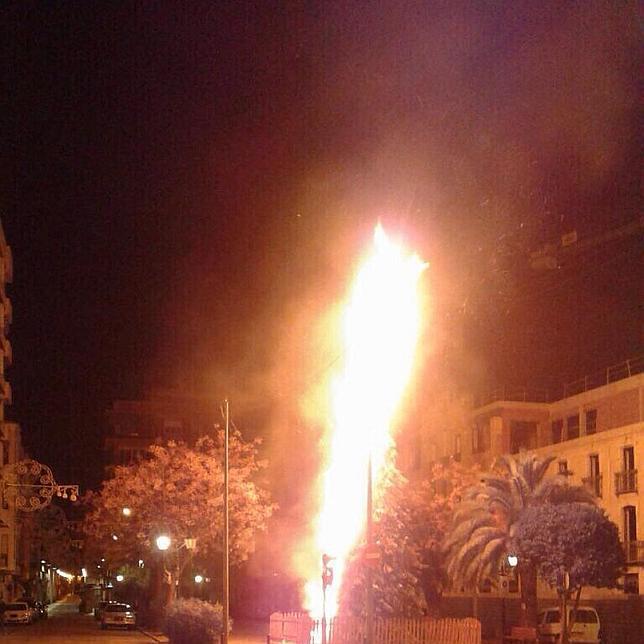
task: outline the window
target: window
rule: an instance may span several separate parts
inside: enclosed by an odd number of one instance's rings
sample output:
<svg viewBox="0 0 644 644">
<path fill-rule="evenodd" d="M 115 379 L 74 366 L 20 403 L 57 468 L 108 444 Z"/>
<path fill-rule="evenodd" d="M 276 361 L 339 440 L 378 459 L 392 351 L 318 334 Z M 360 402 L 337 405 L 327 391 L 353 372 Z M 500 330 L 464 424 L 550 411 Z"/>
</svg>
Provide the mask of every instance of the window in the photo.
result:
<svg viewBox="0 0 644 644">
<path fill-rule="evenodd" d="M 566 439 L 570 440 L 578 438 L 580 434 L 580 421 L 579 414 L 577 414 L 567 418 L 567 434 Z"/>
<path fill-rule="evenodd" d="M 533 421 L 522 421 L 514 420 L 510 422 L 510 452 L 514 454 L 518 453 L 523 450 L 528 450 L 536 448 L 537 444 L 537 423 Z"/>
<path fill-rule="evenodd" d="M 568 460 L 562 459 L 558 461 L 558 473 L 561 475 L 568 475 L 569 473 L 567 461 Z"/>
<path fill-rule="evenodd" d="M 624 582 L 623 586 L 625 594 L 639 594 L 639 577 L 638 573 L 628 573 L 624 575 Z"/>
<path fill-rule="evenodd" d="M 553 421 L 551 426 L 552 432 L 552 443 L 560 443 L 562 439 L 563 420 L 560 419 Z"/>
<path fill-rule="evenodd" d="M 624 471 L 630 471 L 635 469 L 634 454 L 634 447 L 629 446 L 623 448 L 623 467 Z"/>
<path fill-rule="evenodd" d="M 0 537 L 0 568 L 6 569 L 8 566 L 8 550 L 9 538 L 8 534 L 2 534 Z"/>
<path fill-rule="evenodd" d="M 583 479 L 584 485 L 593 492 L 594 495 L 601 498 L 602 494 L 602 477 L 600 471 L 599 454 L 590 454 L 588 462 L 588 477 Z"/>
<path fill-rule="evenodd" d="M 454 453 L 454 461 L 459 462 L 461 461 L 461 436 L 462 435 L 458 434 L 455 436 Z"/>
<path fill-rule="evenodd" d="M 636 510 L 635 506 L 625 506 L 623 509 L 623 526 L 624 542 L 637 541 L 637 533 Z"/>
<path fill-rule="evenodd" d="M 596 433 L 597 427 L 597 409 L 590 409 L 585 411 L 586 434 L 592 434 Z"/>
<path fill-rule="evenodd" d="M 488 450 L 490 446 L 490 439 L 489 426 L 486 422 L 482 424 L 476 424 L 472 430 L 472 452 L 476 454 L 484 452 Z"/>
</svg>

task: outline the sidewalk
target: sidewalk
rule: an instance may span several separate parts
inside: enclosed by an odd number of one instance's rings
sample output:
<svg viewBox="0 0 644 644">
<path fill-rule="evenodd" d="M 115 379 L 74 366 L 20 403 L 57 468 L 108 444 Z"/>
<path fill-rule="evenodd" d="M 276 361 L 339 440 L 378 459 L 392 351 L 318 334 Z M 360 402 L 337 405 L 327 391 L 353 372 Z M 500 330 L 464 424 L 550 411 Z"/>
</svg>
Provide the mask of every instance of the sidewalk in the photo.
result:
<svg viewBox="0 0 644 644">
<path fill-rule="evenodd" d="M 264 644 L 266 641 L 266 635 L 268 632 L 268 624 L 261 622 L 240 622 L 233 624 L 233 630 L 230 635 L 229 642 L 236 644 Z M 152 641 L 165 643 L 169 642 L 169 638 L 160 631 L 138 628 L 140 632 L 149 637 Z"/>
</svg>

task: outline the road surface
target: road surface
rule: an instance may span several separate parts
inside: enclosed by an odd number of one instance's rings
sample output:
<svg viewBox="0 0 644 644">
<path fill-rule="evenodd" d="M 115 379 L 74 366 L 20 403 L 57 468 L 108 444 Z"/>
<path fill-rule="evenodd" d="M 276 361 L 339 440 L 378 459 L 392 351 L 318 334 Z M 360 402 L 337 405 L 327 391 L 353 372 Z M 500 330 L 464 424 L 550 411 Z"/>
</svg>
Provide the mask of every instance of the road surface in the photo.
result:
<svg viewBox="0 0 644 644">
<path fill-rule="evenodd" d="M 117 629 L 100 630 L 99 622 L 90 614 L 79 614 L 78 609 L 78 597 L 70 596 L 48 607 L 49 618 L 27 625 L 10 625 L 0 629 L 0 643 L 19 644 L 152 644 L 156 641 L 168 642 L 160 633 L 158 641 L 138 630 L 132 631 Z M 237 623 L 233 622 L 233 632 L 230 638 L 231 644 L 265 644 L 268 625 L 260 622 Z"/>
<path fill-rule="evenodd" d="M 49 606 L 49 617 L 29 625 L 10 625 L 5 627 L 4 632 L 0 626 L 0 642 L 27 644 L 94 644 L 94 642 L 101 644 L 153 644 L 154 640 L 139 631 L 130 631 L 111 629 L 104 631 L 100 629 L 99 622 L 94 619 L 93 615 L 79 614 L 78 609 L 78 599 L 70 596 L 62 601 Z"/>
</svg>

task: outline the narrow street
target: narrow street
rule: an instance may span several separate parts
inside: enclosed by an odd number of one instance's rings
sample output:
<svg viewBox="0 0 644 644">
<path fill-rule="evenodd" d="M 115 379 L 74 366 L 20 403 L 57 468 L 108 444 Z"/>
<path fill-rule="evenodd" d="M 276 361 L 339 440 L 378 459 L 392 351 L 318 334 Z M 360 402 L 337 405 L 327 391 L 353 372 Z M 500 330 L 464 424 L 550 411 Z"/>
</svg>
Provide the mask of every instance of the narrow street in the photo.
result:
<svg viewBox="0 0 644 644">
<path fill-rule="evenodd" d="M 29 644 L 92 644 L 96 642 L 103 644 L 152 644 L 155 639 L 138 630 L 131 631 L 120 629 L 101 630 L 99 623 L 91 614 L 79 614 L 78 609 L 78 598 L 70 595 L 64 599 L 49 606 L 48 611 L 49 617 L 30 625 L 9 625 L 0 630 L 0 642 L 4 641 Z M 268 625 L 258 622 L 234 625 L 230 640 L 236 644 L 263 644 Z M 156 641 L 167 642 L 167 638 L 159 635 Z"/>
<path fill-rule="evenodd" d="M 99 624 L 92 615 L 78 613 L 78 599 L 70 596 L 49 606 L 49 617 L 30 625 L 10 625 L 0 632 L 0 641 L 17 642 L 28 644 L 90 644 L 97 642 L 104 644 L 115 644 L 125 642 L 129 644 L 151 644 L 154 640 L 139 631 L 130 631 L 111 629 L 105 631 L 101 630 Z"/>
</svg>

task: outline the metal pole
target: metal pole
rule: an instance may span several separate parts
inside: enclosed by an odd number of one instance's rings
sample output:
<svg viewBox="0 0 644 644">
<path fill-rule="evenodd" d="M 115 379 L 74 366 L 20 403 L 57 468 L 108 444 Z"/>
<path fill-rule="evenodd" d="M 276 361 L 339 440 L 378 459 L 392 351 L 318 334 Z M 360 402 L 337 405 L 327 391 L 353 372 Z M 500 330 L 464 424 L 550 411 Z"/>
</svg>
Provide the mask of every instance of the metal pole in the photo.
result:
<svg viewBox="0 0 644 644">
<path fill-rule="evenodd" d="M 367 585 L 366 644 L 373 644 L 373 599 L 373 571 L 370 562 L 367 562 Z M 372 462 L 370 453 L 368 462 L 367 493 L 367 524 L 366 529 L 367 551 L 369 552 L 373 544 L 372 505 L 373 505 L 372 494 Z"/>
<path fill-rule="evenodd" d="M 229 402 L 227 398 L 225 401 L 225 422 L 224 445 L 224 504 L 223 549 L 223 624 L 222 643 L 227 644 L 229 631 L 229 527 L 229 459 L 229 431 L 230 419 Z"/>
</svg>

